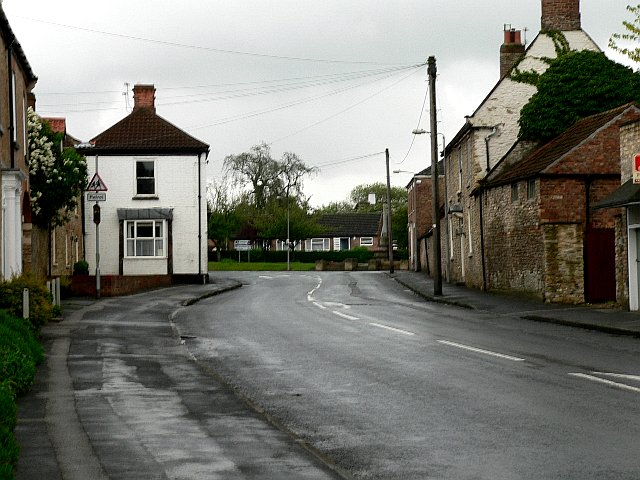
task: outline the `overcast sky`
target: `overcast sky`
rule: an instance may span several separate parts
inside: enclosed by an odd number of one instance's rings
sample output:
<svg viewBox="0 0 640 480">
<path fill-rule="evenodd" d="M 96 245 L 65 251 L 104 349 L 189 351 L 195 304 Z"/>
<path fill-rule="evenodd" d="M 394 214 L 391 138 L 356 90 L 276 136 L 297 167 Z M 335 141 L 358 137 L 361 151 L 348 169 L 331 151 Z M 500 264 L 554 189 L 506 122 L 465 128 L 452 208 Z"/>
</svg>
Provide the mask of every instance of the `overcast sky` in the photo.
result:
<svg viewBox="0 0 640 480">
<path fill-rule="evenodd" d="M 275 159 L 287 151 L 297 153 L 307 165 L 320 167 L 319 175 L 305 181 L 305 191 L 314 206 L 344 200 L 355 185 L 386 180 L 384 149 L 390 148 L 391 168 L 417 172 L 430 164 L 428 135 L 412 137 L 422 112 L 421 128 L 429 129 L 429 111 L 421 111 L 426 92 L 426 67 L 417 67 L 432 55 L 437 58 L 438 131 L 450 140 L 499 79 L 499 52 L 505 23 L 526 31 L 527 42 L 532 40 L 540 29 L 540 0 L 257 0 L 252 2 L 185 0 L 63 0 L 4 0 L 2 6 L 39 80 L 35 89 L 38 112 L 43 116 L 66 116 L 68 133 L 86 142 L 127 115 L 134 100 L 123 93 L 137 83 L 155 84 L 157 113 L 210 146 L 208 177 L 219 180 L 224 157 L 242 152 L 262 141 L 271 144 Z M 622 21 L 629 19 L 626 0 L 581 0 L 582 27 L 611 58 L 626 63 L 606 47 L 611 33 L 622 31 Z M 392 174 L 393 185 L 405 186 L 411 175 Z"/>
</svg>

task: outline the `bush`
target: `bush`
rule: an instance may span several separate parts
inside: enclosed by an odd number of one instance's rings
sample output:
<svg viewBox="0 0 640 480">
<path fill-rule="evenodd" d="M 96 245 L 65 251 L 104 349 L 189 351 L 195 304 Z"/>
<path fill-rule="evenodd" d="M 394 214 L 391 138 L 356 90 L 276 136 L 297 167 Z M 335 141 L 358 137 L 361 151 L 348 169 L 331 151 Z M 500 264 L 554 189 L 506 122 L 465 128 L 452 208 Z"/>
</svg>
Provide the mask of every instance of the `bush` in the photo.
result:
<svg viewBox="0 0 640 480">
<path fill-rule="evenodd" d="M 0 309 L 6 310 L 16 317 L 22 317 L 23 313 L 23 291 L 26 287 L 29 291 L 29 310 L 30 314 L 29 319 L 32 331 L 37 334 L 42 326 L 48 322 L 53 316 L 52 296 L 44 284 L 34 276 L 28 274 L 18 277 L 14 277 L 10 281 L 0 282 Z"/>
<path fill-rule="evenodd" d="M 19 446 L 14 436 L 13 431 L 3 427 L 0 427 L 0 479 L 14 479 L 14 469 L 19 457 Z"/>
<path fill-rule="evenodd" d="M 89 273 L 89 266 L 88 262 L 87 262 L 83 260 L 76 262 L 73 266 L 73 274 L 76 275 L 88 275 Z"/>
<path fill-rule="evenodd" d="M 7 428 L 12 431 L 15 427 L 17 422 L 17 409 L 15 395 L 8 380 L 5 380 L 0 383 L 0 428 Z"/>
<path fill-rule="evenodd" d="M 36 373 L 36 365 L 44 360 L 44 351 L 42 347 L 37 341 L 32 331 L 30 322 L 14 316 L 0 309 L 0 380 L 0 444 L 0 479 L 13 479 L 15 466 L 19 455 L 19 448 L 13 433 L 17 420 L 17 407 L 15 401 L 16 394 L 25 393 L 34 384 Z"/>
<path fill-rule="evenodd" d="M 7 314 L 6 312 L 0 311 L 0 378 L 8 382 L 16 394 L 27 392 L 35 380 L 36 370 L 36 365 L 42 362 L 44 358 L 44 351 L 31 332 L 29 326 L 22 320 Z"/>
</svg>

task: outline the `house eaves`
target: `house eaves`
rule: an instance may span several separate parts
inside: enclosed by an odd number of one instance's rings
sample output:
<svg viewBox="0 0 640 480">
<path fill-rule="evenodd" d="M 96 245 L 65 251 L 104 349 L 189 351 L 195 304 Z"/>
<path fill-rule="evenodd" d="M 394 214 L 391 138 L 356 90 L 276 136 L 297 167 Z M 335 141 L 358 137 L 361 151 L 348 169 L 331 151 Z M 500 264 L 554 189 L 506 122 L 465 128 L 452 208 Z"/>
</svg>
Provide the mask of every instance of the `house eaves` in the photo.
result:
<svg viewBox="0 0 640 480">
<path fill-rule="evenodd" d="M 9 22 L 2 7 L 0 5 L 0 33 L 4 39 L 5 47 L 13 49 L 19 64 L 23 71 L 28 85 L 34 86 L 38 79 L 33 72 L 25 54 L 22 48 L 10 26 Z"/>
</svg>

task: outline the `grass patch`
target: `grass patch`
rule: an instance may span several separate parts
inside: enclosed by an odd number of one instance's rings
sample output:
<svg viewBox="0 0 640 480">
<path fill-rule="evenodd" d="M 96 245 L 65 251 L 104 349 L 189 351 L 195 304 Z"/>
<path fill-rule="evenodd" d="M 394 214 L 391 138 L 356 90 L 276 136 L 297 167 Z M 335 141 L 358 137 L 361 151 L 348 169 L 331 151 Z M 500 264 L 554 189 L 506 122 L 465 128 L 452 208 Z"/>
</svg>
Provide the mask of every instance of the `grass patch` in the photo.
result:
<svg viewBox="0 0 640 480">
<path fill-rule="evenodd" d="M 219 262 L 208 262 L 208 269 L 211 271 L 287 271 L 287 264 L 279 262 L 239 262 L 227 259 Z M 315 263 L 290 262 L 291 271 L 309 271 L 315 269 Z"/>
</svg>

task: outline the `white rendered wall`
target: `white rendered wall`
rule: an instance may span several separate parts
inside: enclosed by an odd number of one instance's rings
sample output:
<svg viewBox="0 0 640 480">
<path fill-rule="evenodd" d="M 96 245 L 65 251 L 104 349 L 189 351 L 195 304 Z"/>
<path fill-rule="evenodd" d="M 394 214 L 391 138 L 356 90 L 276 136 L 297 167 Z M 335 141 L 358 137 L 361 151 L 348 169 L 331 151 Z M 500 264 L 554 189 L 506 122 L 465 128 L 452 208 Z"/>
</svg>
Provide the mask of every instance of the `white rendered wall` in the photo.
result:
<svg viewBox="0 0 640 480">
<path fill-rule="evenodd" d="M 198 217 L 198 155 L 186 156 L 102 156 L 98 158 L 98 172 L 108 189 L 106 202 L 101 202 L 100 245 L 100 270 L 102 275 L 117 275 L 119 271 L 119 224 L 117 209 L 122 208 L 132 209 L 163 208 L 173 209 L 173 274 L 194 274 L 207 272 L 206 241 L 206 216 L 204 155 L 200 162 L 201 173 L 200 181 L 202 209 Z M 156 198 L 136 198 L 135 191 L 136 187 L 135 162 L 140 161 L 155 160 Z M 125 258 L 123 264 L 123 274 L 128 275 L 167 274 L 167 258 Z M 95 228 L 92 212 L 94 202 L 87 202 L 85 196 L 86 259 L 89 264 L 91 273 L 95 273 Z M 87 157 L 89 179 L 95 174 L 95 157 Z M 168 227 L 165 231 L 165 252 L 168 252 Z M 197 262 L 199 252 L 201 260 L 200 267 Z M 202 236 L 199 241 L 199 232 Z"/>
</svg>

